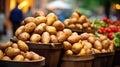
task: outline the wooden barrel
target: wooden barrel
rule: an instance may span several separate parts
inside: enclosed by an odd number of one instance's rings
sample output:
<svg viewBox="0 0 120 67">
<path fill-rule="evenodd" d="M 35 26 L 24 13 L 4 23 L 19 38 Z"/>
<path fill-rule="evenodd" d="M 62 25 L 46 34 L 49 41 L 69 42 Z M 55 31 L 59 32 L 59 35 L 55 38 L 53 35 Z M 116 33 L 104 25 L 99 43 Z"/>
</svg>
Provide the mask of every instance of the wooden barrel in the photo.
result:
<svg viewBox="0 0 120 67">
<path fill-rule="evenodd" d="M 60 67 L 92 67 L 93 63 L 94 56 L 92 55 L 87 56 L 89 55 L 86 56 L 68 56 L 64 55 L 61 60 Z"/>
<path fill-rule="evenodd" d="M 40 55 L 45 57 L 46 60 L 44 61 L 46 61 L 45 66 L 46 67 L 57 67 L 57 63 L 58 64 L 61 53 L 62 47 L 63 47 L 60 43 L 54 44 L 54 47 L 53 44 L 49 43 L 51 44 L 39 44 L 31 43 L 27 43 L 29 47 L 29 50 L 32 51 L 33 51 Z"/>
<path fill-rule="evenodd" d="M 41 60 L 27 61 L 29 62 L 23 61 L 13 61 L 11 60 L 12 61 L 0 60 L 0 67 L 44 67 L 45 65 L 45 58 L 43 56 Z"/>
<path fill-rule="evenodd" d="M 93 67 L 112 67 L 114 54 L 113 52 L 108 52 L 110 53 L 101 53 L 93 55 L 95 56 L 95 58 L 93 63 Z"/>
</svg>

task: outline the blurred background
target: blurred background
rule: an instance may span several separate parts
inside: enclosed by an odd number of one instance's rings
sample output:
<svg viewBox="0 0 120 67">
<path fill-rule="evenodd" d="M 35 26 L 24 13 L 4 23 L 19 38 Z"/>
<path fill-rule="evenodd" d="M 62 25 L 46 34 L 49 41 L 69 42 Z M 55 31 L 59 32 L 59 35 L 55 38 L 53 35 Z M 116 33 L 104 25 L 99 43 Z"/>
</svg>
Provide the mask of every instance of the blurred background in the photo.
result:
<svg viewBox="0 0 120 67">
<path fill-rule="evenodd" d="M 75 11 L 79 11 L 83 14 L 87 16 L 90 20 L 96 19 L 100 19 L 104 17 L 107 17 L 111 19 L 112 20 L 120 20 L 120 10 L 119 12 L 120 8 L 120 0 L 0 0 L 0 42 L 5 42 L 9 40 L 13 35 L 13 27 L 17 25 L 16 24 L 12 22 L 21 22 L 25 17 L 34 16 L 34 13 L 37 11 L 41 11 L 45 13 L 46 16 L 49 12 L 54 12 L 62 22 L 71 15 L 71 13 Z M 16 15 L 21 15 L 17 17 L 16 16 Z M 20 20 L 18 21 L 15 20 Z"/>
</svg>

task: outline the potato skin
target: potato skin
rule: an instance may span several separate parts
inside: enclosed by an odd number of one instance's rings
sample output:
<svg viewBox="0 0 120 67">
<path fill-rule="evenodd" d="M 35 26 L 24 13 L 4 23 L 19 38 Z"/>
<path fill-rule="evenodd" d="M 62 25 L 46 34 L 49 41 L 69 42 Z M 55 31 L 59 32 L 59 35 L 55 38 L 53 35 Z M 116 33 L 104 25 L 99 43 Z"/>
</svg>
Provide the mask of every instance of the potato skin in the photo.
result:
<svg viewBox="0 0 120 67">
<path fill-rule="evenodd" d="M 51 34 L 56 34 L 57 31 L 55 27 L 51 26 L 46 26 L 46 31 L 50 33 Z"/>
<path fill-rule="evenodd" d="M 41 34 L 46 31 L 46 24 L 44 23 L 39 24 L 35 29 L 34 32 L 38 34 Z"/>
<path fill-rule="evenodd" d="M 39 42 L 41 38 L 42 37 L 38 34 L 32 34 L 31 39 L 30 37 L 30 42 Z"/>
<path fill-rule="evenodd" d="M 64 51 L 65 50 L 70 50 L 72 48 L 72 44 L 69 42 L 68 41 L 64 41 L 63 44 Z"/>
<path fill-rule="evenodd" d="M 20 50 L 27 51 L 29 50 L 28 45 L 24 42 L 20 40 L 19 39 L 17 43 Z"/>
<path fill-rule="evenodd" d="M 24 31 L 29 33 L 33 32 L 36 27 L 36 24 L 32 22 L 31 22 L 27 24 L 26 24 L 24 28 Z"/>
<path fill-rule="evenodd" d="M 13 43 L 10 41 L 9 41 L 4 44 L 0 44 L 0 49 L 4 49 L 3 50 L 7 48 L 8 47 L 12 46 Z"/>
<path fill-rule="evenodd" d="M 98 49 L 99 50 L 103 49 L 102 48 L 102 43 L 100 41 L 96 40 L 94 43 L 94 48 Z"/>
<path fill-rule="evenodd" d="M 28 17 L 24 19 L 24 23 L 26 24 L 32 22 L 36 21 L 35 20 L 34 17 Z"/>
<path fill-rule="evenodd" d="M 0 48 L 0 61 L 2 59 L 4 55 L 2 50 Z"/>
<path fill-rule="evenodd" d="M 59 42 L 59 43 L 63 42 L 67 39 L 66 34 L 62 31 L 58 31 L 56 35 Z"/>
<path fill-rule="evenodd" d="M 47 18 L 43 16 L 38 16 L 40 17 L 36 17 L 35 20 L 35 24 L 38 25 L 41 23 L 46 23 L 47 19 Z"/>
<path fill-rule="evenodd" d="M 16 61 L 24 61 L 24 56 L 22 55 L 18 55 L 16 56 L 15 56 L 13 60 Z"/>
<path fill-rule="evenodd" d="M 69 29 L 64 29 L 63 31 L 66 35 L 67 38 L 72 35 L 72 31 Z"/>
<path fill-rule="evenodd" d="M 1 59 L 3 60 L 7 60 L 7 61 L 12 59 L 8 56 L 5 56 Z"/>
<path fill-rule="evenodd" d="M 72 51 L 75 53 L 79 53 L 83 46 L 79 43 L 74 43 L 72 47 Z"/>
<path fill-rule="evenodd" d="M 30 34 L 26 32 L 24 32 L 22 33 L 18 36 L 19 41 L 20 40 L 26 41 L 29 40 L 30 36 Z"/>
<path fill-rule="evenodd" d="M 31 52 L 33 56 L 32 55 L 32 60 L 39 60 L 41 57 L 37 54 L 31 51 Z"/>
<path fill-rule="evenodd" d="M 55 35 L 51 35 L 50 38 L 50 42 L 53 43 L 58 43 L 58 40 L 56 36 Z"/>
<path fill-rule="evenodd" d="M 23 32 L 25 27 L 26 26 L 21 26 L 16 30 L 15 35 L 16 36 L 17 36 Z"/>
<path fill-rule="evenodd" d="M 80 40 L 80 36 L 78 35 L 72 35 L 70 36 L 69 36 L 67 40 L 71 43 L 75 43 L 79 41 Z"/>
<path fill-rule="evenodd" d="M 42 43 L 49 43 L 50 41 L 50 34 L 48 32 L 44 32 L 42 35 Z"/>
</svg>

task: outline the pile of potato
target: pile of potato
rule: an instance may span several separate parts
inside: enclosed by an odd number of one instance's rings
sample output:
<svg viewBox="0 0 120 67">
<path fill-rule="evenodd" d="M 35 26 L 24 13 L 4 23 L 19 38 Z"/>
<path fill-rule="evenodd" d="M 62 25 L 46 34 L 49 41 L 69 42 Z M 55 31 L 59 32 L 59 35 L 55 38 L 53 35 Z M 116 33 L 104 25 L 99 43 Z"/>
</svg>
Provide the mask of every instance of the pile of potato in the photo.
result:
<svg viewBox="0 0 120 67">
<path fill-rule="evenodd" d="M 14 43 L 10 41 L 4 44 L 0 44 L 0 60 L 4 60 L 11 61 L 9 60 L 18 61 L 30 61 L 39 60 L 43 58 L 44 57 L 40 56 L 37 54 L 31 51 L 28 51 L 29 48 L 28 47 L 26 43 L 20 40 L 16 43 Z"/>
<path fill-rule="evenodd" d="M 66 55 L 79 55 L 77 56 L 84 55 L 88 55 L 96 53 L 113 52 L 114 50 L 114 46 L 113 42 L 106 37 L 107 36 L 101 35 L 100 37 L 96 37 L 94 34 L 90 33 L 83 33 L 79 35 L 75 32 L 70 36 L 69 36 L 67 40 L 63 42 L 63 44 L 64 48 L 63 46 Z"/>
<path fill-rule="evenodd" d="M 17 29 L 15 33 L 15 37 L 13 37 L 19 40 L 25 41 L 29 41 L 35 43 L 39 43 L 37 42 L 42 43 L 47 43 L 45 44 L 50 43 L 60 43 L 66 40 L 68 36 L 72 34 L 72 31 L 69 29 L 63 29 L 65 28 L 64 24 L 60 21 L 58 20 L 57 16 L 53 13 L 49 13 L 45 18 L 45 16 L 29 17 L 25 18 L 23 21 L 21 26 Z"/>
<path fill-rule="evenodd" d="M 87 31 L 85 32 L 89 31 L 93 31 L 93 30 L 95 27 L 95 25 L 90 22 L 90 21 L 86 16 L 81 14 L 82 13 L 75 11 L 77 12 L 73 12 L 70 17 L 71 18 L 69 18 L 64 21 L 64 25 L 69 28 L 73 29 L 77 29 L 83 31 Z"/>
</svg>

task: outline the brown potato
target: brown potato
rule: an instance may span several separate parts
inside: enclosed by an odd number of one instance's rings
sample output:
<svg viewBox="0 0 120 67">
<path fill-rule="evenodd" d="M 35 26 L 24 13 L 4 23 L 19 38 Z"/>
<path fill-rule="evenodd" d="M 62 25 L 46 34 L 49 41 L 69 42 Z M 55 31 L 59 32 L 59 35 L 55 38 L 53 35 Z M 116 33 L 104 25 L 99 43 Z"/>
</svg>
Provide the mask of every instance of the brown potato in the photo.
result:
<svg viewBox="0 0 120 67">
<path fill-rule="evenodd" d="M 72 56 L 73 54 L 72 50 L 68 50 L 64 53 L 67 55 Z"/>
<path fill-rule="evenodd" d="M 54 22 L 52 26 L 54 26 L 55 27 L 57 31 L 62 31 L 65 27 L 63 23 L 60 21 L 58 20 Z"/>
<path fill-rule="evenodd" d="M 36 17 L 35 20 L 35 24 L 38 25 L 41 23 L 46 23 L 47 19 L 47 18 L 43 16 L 38 16 L 40 17 Z"/>
<path fill-rule="evenodd" d="M 18 48 L 18 44 L 14 43 L 12 45 L 13 48 Z"/>
<path fill-rule="evenodd" d="M 24 19 L 24 23 L 26 24 L 32 22 L 34 22 L 34 17 L 28 17 Z"/>
<path fill-rule="evenodd" d="M 45 13 L 42 11 L 36 11 L 34 15 L 35 17 L 44 16 L 45 16 Z"/>
<path fill-rule="evenodd" d="M 63 44 L 63 49 L 66 50 L 70 50 L 72 48 L 72 44 L 70 42 L 66 41 L 64 41 Z"/>
<path fill-rule="evenodd" d="M 5 54 L 10 57 L 13 57 L 19 54 L 20 54 L 20 49 L 16 48 L 9 47 L 5 50 Z"/>
<path fill-rule="evenodd" d="M 84 43 L 84 49 L 92 49 L 92 44 L 90 42 L 86 41 Z"/>
<path fill-rule="evenodd" d="M 72 35 L 72 31 L 69 29 L 64 29 L 63 31 L 66 35 L 67 38 Z"/>
<path fill-rule="evenodd" d="M 30 38 L 30 42 L 39 42 L 41 40 L 41 36 L 38 34 L 32 34 L 32 36 Z"/>
<path fill-rule="evenodd" d="M 86 51 L 83 47 L 78 54 L 78 56 L 85 55 L 86 55 Z"/>
<path fill-rule="evenodd" d="M 103 40 L 102 42 L 102 46 L 104 49 L 108 49 L 110 44 L 109 40 L 107 39 L 108 40 Z"/>
<path fill-rule="evenodd" d="M 63 23 L 64 23 L 64 25 L 68 27 L 70 20 L 71 19 L 65 19 Z"/>
<path fill-rule="evenodd" d="M 80 39 L 83 40 L 87 40 L 89 36 L 89 34 L 87 33 L 83 33 L 80 35 Z"/>
<path fill-rule="evenodd" d="M 76 24 L 77 23 L 77 19 L 75 18 L 70 18 L 70 20 L 69 24 Z"/>
<path fill-rule="evenodd" d="M 82 15 L 81 16 L 78 20 L 79 23 L 83 23 L 87 21 L 87 20 L 86 16 Z"/>
<path fill-rule="evenodd" d="M 18 55 L 14 57 L 13 60 L 16 61 L 24 61 L 24 56 L 22 55 Z"/>
<path fill-rule="evenodd" d="M 71 16 L 71 18 L 76 18 L 78 21 L 79 17 L 79 16 L 77 12 L 73 12 Z"/>
<path fill-rule="evenodd" d="M 27 58 L 25 58 L 24 61 L 28 62 L 31 61 Z"/>
<path fill-rule="evenodd" d="M 102 41 L 107 39 L 107 36 L 103 35 L 100 35 L 100 40 Z"/>
<path fill-rule="evenodd" d="M 26 26 L 21 26 L 16 30 L 15 35 L 16 36 L 17 36 L 23 32 L 25 27 Z"/>
<path fill-rule="evenodd" d="M 95 41 L 95 37 L 91 36 L 89 38 L 88 36 L 88 41 L 93 44 Z"/>
<path fill-rule="evenodd" d="M 91 53 L 93 52 L 92 49 L 87 49 L 86 52 L 87 55 L 93 54 Z"/>
<path fill-rule="evenodd" d="M 69 36 L 67 40 L 71 43 L 75 43 L 79 41 L 80 40 L 80 36 L 78 35 L 72 35 L 70 36 Z"/>
<path fill-rule="evenodd" d="M 29 40 L 30 36 L 30 34 L 26 32 L 24 32 L 22 33 L 18 36 L 19 41 L 20 40 L 26 41 Z"/>
<path fill-rule="evenodd" d="M 41 38 L 42 43 L 49 43 L 50 41 L 50 34 L 48 32 L 44 32 L 42 35 L 42 40 Z"/>
<path fill-rule="evenodd" d="M 36 24 L 32 22 L 31 22 L 27 24 L 26 24 L 24 28 L 24 31 L 29 33 L 33 32 L 36 27 Z"/>
<path fill-rule="evenodd" d="M 102 43 L 98 40 L 97 39 L 94 43 L 94 48 L 98 49 L 99 50 L 103 49 L 102 48 Z"/>
<path fill-rule="evenodd" d="M 1 60 L 5 60 L 8 61 L 12 59 L 8 56 L 4 56 Z"/>
<path fill-rule="evenodd" d="M 81 43 L 74 43 L 72 47 L 72 51 L 75 53 L 79 53 L 82 48 L 83 47 Z"/>
<path fill-rule="evenodd" d="M 101 51 L 97 49 L 94 49 L 94 52 L 97 53 L 101 53 Z"/>
<path fill-rule="evenodd" d="M 28 45 L 24 42 L 20 40 L 19 39 L 17 43 L 20 50 L 27 51 L 29 50 Z"/>
<path fill-rule="evenodd" d="M 77 29 L 83 29 L 83 26 L 81 24 L 77 24 L 75 25 Z"/>
<path fill-rule="evenodd" d="M 13 43 L 10 41 L 9 41 L 5 43 L 1 43 L 0 45 L 0 49 L 6 49 L 8 47 L 12 46 Z"/>
<path fill-rule="evenodd" d="M 58 40 L 56 36 L 55 35 L 51 35 L 50 38 L 50 42 L 53 43 L 58 43 Z"/>
<path fill-rule="evenodd" d="M 83 22 L 83 27 L 86 28 L 88 28 L 90 25 L 90 23 L 86 22 L 84 24 Z"/>
<path fill-rule="evenodd" d="M 107 50 L 103 49 L 100 51 L 103 53 L 107 53 Z"/>
<path fill-rule="evenodd" d="M 2 59 L 4 55 L 2 50 L 0 48 L 0 61 Z"/>
<path fill-rule="evenodd" d="M 56 35 L 58 40 L 60 43 L 66 40 L 67 39 L 66 34 L 62 31 L 58 31 Z"/>
<path fill-rule="evenodd" d="M 108 50 L 109 48 L 110 52 L 114 52 L 115 45 L 114 44 L 111 40 L 110 43 Z"/>
<path fill-rule="evenodd" d="M 53 26 L 46 26 L 46 31 L 51 34 L 56 34 L 57 32 L 56 28 Z"/>
<path fill-rule="evenodd" d="M 32 52 L 29 52 L 27 51 L 24 56 L 26 58 L 30 60 L 30 58 L 31 60 L 33 55 Z"/>
<path fill-rule="evenodd" d="M 33 52 L 31 52 L 32 54 L 32 60 L 40 60 L 41 58 L 39 55 Z"/>
<path fill-rule="evenodd" d="M 54 24 L 52 23 L 58 19 L 56 15 L 54 13 L 50 13 L 46 16 L 47 20 L 46 25 L 50 26 L 50 25 Z"/>
<path fill-rule="evenodd" d="M 74 29 L 76 28 L 75 24 L 71 24 L 67 27 Z"/>
<path fill-rule="evenodd" d="M 46 31 L 46 24 L 44 23 L 39 24 L 35 29 L 34 32 L 40 34 L 41 34 Z"/>
</svg>

